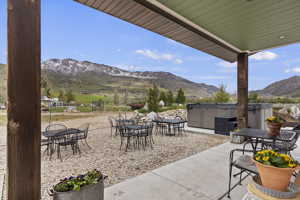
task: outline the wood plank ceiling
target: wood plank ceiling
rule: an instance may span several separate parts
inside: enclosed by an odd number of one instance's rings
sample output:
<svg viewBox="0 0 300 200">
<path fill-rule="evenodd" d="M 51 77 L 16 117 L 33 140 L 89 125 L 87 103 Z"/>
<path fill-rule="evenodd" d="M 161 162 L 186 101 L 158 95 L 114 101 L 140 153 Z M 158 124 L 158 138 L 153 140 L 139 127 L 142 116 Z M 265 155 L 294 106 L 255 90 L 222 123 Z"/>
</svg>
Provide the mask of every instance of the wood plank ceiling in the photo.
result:
<svg viewBox="0 0 300 200">
<path fill-rule="evenodd" d="M 74 0 L 81 3 L 149 30 L 172 39 L 189 46 L 220 58 L 230 62 L 236 61 L 238 53 L 246 52 L 252 54 L 262 50 L 284 45 L 295 43 L 300 41 L 300 0 L 290 0 L 286 1 L 278 0 L 266 0 L 262 1 L 254 0 L 238 0 L 234 1 L 230 0 L 171 0 Z"/>
<path fill-rule="evenodd" d="M 215 56 L 231 62 L 236 61 L 237 57 L 238 50 L 230 47 L 220 42 L 213 38 L 206 39 L 206 35 L 197 30 L 189 26 L 185 27 L 178 21 L 171 20 L 172 16 L 164 16 L 168 14 L 166 13 L 163 15 L 160 12 L 161 10 L 154 11 L 137 2 L 133 0 L 74 0 L 106 13 L 142 27 L 151 31 L 175 40 L 189 46 Z"/>
</svg>

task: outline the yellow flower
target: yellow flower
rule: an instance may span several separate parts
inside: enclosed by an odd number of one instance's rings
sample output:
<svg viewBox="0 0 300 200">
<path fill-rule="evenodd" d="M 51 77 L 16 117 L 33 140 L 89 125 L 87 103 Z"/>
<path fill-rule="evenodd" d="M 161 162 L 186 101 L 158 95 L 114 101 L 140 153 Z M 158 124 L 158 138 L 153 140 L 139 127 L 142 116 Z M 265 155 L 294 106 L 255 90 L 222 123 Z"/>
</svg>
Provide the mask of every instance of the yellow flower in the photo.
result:
<svg viewBox="0 0 300 200">
<path fill-rule="evenodd" d="M 289 162 L 288 167 L 292 168 L 296 167 L 296 164 L 292 163 L 290 163 Z"/>
<path fill-rule="evenodd" d="M 287 162 L 291 161 L 292 160 L 291 157 L 285 154 L 281 154 L 280 156 Z"/>
<path fill-rule="evenodd" d="M 268 161 L 269 159 L 269 157 L 267 156 L 262 158 L 264 162 L 265 161 Z"/>
</svg>

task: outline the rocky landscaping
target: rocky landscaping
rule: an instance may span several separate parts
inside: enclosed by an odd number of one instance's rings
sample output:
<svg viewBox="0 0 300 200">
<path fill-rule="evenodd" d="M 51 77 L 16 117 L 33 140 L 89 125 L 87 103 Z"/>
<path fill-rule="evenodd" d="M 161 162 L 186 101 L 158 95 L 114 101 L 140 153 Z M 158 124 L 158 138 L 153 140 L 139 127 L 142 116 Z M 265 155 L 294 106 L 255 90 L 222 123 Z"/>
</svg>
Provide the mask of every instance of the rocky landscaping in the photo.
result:
<svg viewBox="0 0 300 200">
<path fill-rule="evenodd" d="M 146 114 L 144 114 L 136 112 L 136 115 L 138 115 L 142 121 L 150 121 L 156 118 L 156 117 L 160 117 L 169 119 L 173 119 L 177 116 L 182 117 L 180 118 L 186 119 L 187 117 L 187 111 L 184 109 L 179 109 L 175 110 L 169 110 L 164 112 L 158 113 L 153 112 Z"/>
</svg>

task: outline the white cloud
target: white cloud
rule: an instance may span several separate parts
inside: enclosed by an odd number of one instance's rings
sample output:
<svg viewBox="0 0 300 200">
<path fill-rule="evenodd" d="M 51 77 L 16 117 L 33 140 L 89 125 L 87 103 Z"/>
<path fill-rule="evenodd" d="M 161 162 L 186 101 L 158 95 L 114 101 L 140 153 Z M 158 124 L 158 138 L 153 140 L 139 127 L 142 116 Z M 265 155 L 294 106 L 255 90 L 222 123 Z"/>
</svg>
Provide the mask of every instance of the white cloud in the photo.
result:
<svg viewBox="0 0 300 200">
<path fill-rule="evenodd" d="M 144 56 L 155 60 L 159 60 L 174 61 L 174 63 L 178 64 L 182 64 L 183 62 L 184 61 L 178 58 L 173 54 L 167 53 L 160 53 L 156 51 L 148 50 L 150 49 L 146 49 L 144 50 L 136 50 L 135 53 L 139 54 Z"/>
<path fill-rule="evenodd" d="M 232 63 L 224 61 L 220 61 L 222 62 L 217 63 L 217 65 L 225 68 L 233 68 L 237 66 L 237 63 L 236 62 Z"/>
<path fill-rule="evenodd" d="M 176 58 L 174 62 L 177 64 L 182 64 L 184 62 L 182 60 L 177 58 L 177 60 Z"/>
<path fill-rule="evenodd" d="M 145 49 L 147 50 L 137 50 L 135 51 L 136 53 L 147 57 L 155 60 L 172 60 L 174 57 L 174 55 L 167 53 L 162 53 L 162 54 L 151 50 Z"/>
<path fill-rule="evenodd" d="M 285 73 L 300 73 L 300 67 L 293 67 L 295 68 L 290 68 L 285 70 Z"/>
<path fill-rule="evenodd" d="M 277 54 L 269 51 L 263 51 L 265 52 L 260 52 L 255 54 L 251 56 L 250 55 L 250 59 L 261 61 L 259 60 L 273 60 L 277 58 L 278 56 Z"/>
<path fill-rule="evenodd" d="M 161 59 L 168 60 L 172 60 L 174 57 L 174 55 L 170 54 L 163 54 L 159 57 L 161 57 Z"/>
</svg>

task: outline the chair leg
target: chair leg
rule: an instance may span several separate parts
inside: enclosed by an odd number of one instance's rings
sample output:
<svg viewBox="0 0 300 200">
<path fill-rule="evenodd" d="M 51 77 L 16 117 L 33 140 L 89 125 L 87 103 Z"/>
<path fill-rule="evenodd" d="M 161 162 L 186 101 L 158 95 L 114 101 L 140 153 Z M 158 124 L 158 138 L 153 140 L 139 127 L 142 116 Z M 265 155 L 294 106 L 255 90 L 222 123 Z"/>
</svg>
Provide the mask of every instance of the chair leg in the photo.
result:
<svg viewBox="0 0 300 200">
<path fill-rule="evenodd" d="M 242 178 L 243 170 L 241 168 L 241 172 L 239 178 L 239 185 L 242 185 Z"/>
<path fill-rule="evenodd" d="M 88 144 L 86 139 L 84 139 L 86 144 L 89 148 L 90 149 L 92 149 L 90 145 Z"/>
<path fill-rule="evenodd" d="M 231 191 L 231 187 L 232 175 L 232 164 L 230 164 L 229 171 L 229 179 L 228 188 L 228 192 L 227 197 L 230 198 L 231 198 L 230 195 Z"/>
<path fill-rule="evenodd" d="M 71 144 L 71 147 L 73 155 L 77 154 L 76 153 L 75 144 Z"/>
<path fill-rule="evenodd" d="M 58 159 L 62 160 L 60 161 L 62 162 L 63 161 L 62 158 L 60 150 L 60 145 L 58 143 L 57 148 L 57 153 Z"/>
<path fill-rule="evenodd" d="M 151 149 L 153 149 L 152 138 L 151 140 L 152 136 L 148 136 L 148 138 Z"/>
<path fill-rule="evenodd" d="M 151 137 L 151 141 L 154 145 L 155 143 L 152 135 L 149 137 Z"/>
<path fill-rule="evenodd" d="M 127 137 L 127 142 L 125 151 L 126 153 L 130 145 L 130 137 Z"/>
<path fill-rule="evenodd" d="M 120 150 L 121 150 L 123 143 L 123 137 L 121 135 L 121 137 Z"/>
</svg>

